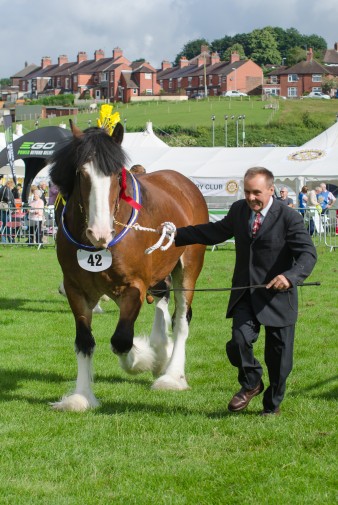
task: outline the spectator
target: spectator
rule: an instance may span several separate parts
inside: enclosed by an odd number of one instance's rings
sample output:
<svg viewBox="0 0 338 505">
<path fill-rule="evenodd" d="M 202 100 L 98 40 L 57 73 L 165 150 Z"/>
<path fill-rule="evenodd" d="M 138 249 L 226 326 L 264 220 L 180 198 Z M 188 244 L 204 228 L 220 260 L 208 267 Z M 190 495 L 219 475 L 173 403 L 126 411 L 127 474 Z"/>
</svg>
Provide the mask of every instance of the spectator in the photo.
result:
<svg viewBox="0 0 338 505">
<path fill-rule="evenodd" d="M 277 197 L 277 200 L 281 201 L 284 204 L 289 206 L 290 207 L 294 207 L 294 205 L 293 200 L 289 197 L 288 196 L 288 190 L 285 186 L 281 188 L 280 193 L 280 197 Z"/>
<path fill-rule="evenodd" d="M 0 221 L 2 222 L 2 226 L 3 234 L 1 238 L 2 243 L 6 243 L 6 236 L 9 242 L 13 242 L 13 240 L 10 236 L 9 229 L 5 226 L 10 220 L 10 213 L 11 207 L 15 208 L 14 194 L 13 196 L 12 189 L 13 185 L 14 185 L 12 181 L 8 181 L 5 185 L 0 188 Z"/>
<path fill-rule="evenodd" d="M 328 191 L 325 183 L 321 183 L 319 187 L 320 191 L 320 192 L 317 197 L 318 201 L 320 204 L 322 209 L 322 213 L 324 213 L 327 209 L 331 208 L 334 203 L 335 203 L 336 199 L 332 193 L 332 192 Z"/>
<path fill-rule="evenodd" d="M 315 230 L 320 231 L 320 218 L 319 216 L 321 212 L 321 208 L 317 199 L 317 195 L 320 191 L 319 187 L 309 191 L 308 194 L 307 207 L 309 210 L 309 228 L 308 230 L 311 236 L 312 236 Z"/>
<path fill-rule="evenodd" d="M 300 212 L 303 216 L 303 218 L 305 213 L 304 209 L 306 208 L 308 199 L 307 192 L 308 192 L 308 188 L 307 186 L 303 186 L 298 196 L 298 206 L 300 210 Z"/>
<path fill-rule="evenodd" d="M 44 202 L 44 206 L 47 206 L 48 192 L 47 185 L 46 181 L 41 181 L 38 186 L 39 191 L 40 193 L 40 197 L 43 201 Z"/>
<path fill-rule="evenodd" d="M 40 193 L 38 189 L 36 189 L 33 194 L 33 199 L 30 204 L 29 217 L 29 236 L 28 243 L 32 243 L 41 244 L 42 242 L 42 227 L 43 215 L 44 203 L 40 196 Z"/>
<path fill-rule="evenodd" d="M 59 190 L 58 186 L 57 186 L 50 181 L 49 184 L 49 193 L 48 204 L 50 205 L 54 205 L 55 203 L 55 201 L 59 192 Z"/>
</svg>

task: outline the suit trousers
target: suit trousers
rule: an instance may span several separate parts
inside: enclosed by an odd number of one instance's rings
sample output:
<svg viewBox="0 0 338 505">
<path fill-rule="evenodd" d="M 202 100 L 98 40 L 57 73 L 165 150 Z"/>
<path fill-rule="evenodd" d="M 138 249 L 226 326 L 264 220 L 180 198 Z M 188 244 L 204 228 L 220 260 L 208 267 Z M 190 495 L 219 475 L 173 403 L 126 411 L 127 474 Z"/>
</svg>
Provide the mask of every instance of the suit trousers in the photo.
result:
<svg viewBox="0 0 338 505">
<path fill-rule="evenodd" d="M 238 368 L 238 379 L 241 386 L 248 390 L 255 388 L 262 378 L 263 370 L 259 361 L 255 358 L 253 350 L 253 344 L 257 341 L 259 334 L 261 325 L 257 319 L 252 308 L 250 291 L 248 291 L 238 302 L 233 310 L 233 315 L 232 338 L 226 345 L 226 352 L 231 364 Z M 286 380 L 292 369 L 293 361 L 293 350 L 295 329 L 295 325 L 280 327 L 265 326 L 265 348 L 264 357 L 267 368 L 270 383 L 263 396 L 263 406 L 265 410 L 274 410 L 279 406 L 283 399 L 286 387 Z"/>
</svg>

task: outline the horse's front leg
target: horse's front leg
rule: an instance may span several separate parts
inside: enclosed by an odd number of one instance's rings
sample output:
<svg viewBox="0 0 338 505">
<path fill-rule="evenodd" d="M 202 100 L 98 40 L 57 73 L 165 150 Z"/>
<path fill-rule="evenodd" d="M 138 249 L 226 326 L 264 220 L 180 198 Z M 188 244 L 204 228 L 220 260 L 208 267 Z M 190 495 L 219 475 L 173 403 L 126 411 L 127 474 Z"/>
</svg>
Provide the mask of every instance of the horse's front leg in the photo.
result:
<svg viewBox="0 0 338 505">
<path fill-rule="evenodd" d="M 145 287 L 142 286 L 138 287 L 129 287 L 125 289 L 118 301 L 120 312 L 120 317 L 115 331 L 111 339 L 112 351 L 117 354 L 119 359 L 120 365 L 127 373 L 134 374 L 140 373 L 146 371 L 152 370 L 155 358 L 154 351 L 149 344 L 149 339 L 138 337 L 134 338 L 134 324 L 144 300 L 146 292 Z"/>
<path fill-rule="evenodd" d="M 92 310 L 96 303 L 89 301 L 82 295 L 77 292 L 73 292 L 68 289 L 67 291 L 68 299 L 74 315 L 76 327 L 75 349 L 77 358 L 78 370 L 76 382 L 76 387 L 74 392 L 65 396 L 58 402 L 52 403 L 53 409 L 64 411 L 84 411 L 90 408 L 98 407 L 99 403 L 92 390 L 92 363 L 95 345 L 95 341 L 91 331 Z"/>
</svg>

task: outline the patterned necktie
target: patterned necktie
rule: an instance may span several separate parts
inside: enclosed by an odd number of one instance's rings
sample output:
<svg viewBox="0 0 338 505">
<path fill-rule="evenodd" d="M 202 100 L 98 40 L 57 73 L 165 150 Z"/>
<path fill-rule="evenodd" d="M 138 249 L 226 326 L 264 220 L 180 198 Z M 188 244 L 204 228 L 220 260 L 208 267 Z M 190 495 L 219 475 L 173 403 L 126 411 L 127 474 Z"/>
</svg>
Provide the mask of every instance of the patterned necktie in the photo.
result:
<svg viewBox="0 0 338 505">
<path fill-rule="evenodd" d="M 257 212 L 255 216 L 255 217 L 252 228 L 252 237 L 255 237 L 261 225 L 261 213 L 259 212 Z"/>
</svg>

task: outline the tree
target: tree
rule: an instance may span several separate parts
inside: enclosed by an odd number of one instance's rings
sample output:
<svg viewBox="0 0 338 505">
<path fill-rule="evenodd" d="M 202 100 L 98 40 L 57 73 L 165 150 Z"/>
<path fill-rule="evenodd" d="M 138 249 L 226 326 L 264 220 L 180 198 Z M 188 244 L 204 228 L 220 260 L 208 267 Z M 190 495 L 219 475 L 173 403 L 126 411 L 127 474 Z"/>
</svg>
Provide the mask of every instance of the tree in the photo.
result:
<svg viewBox="0 0 338 505">
<path fill-rule="evenodd" d="M 215 39 L 211 44 L 211 51 L 216 52 L 220 55 L 224 53 L 224 51 L 228 49 L 233 43 L 233 38 L 230 36 L 225 35 L 223 38 L 219 39 Z"/>
<path fill-rule="evenodd" d="M 306 60 L 306 52 L 304 48 L 297 46 L 289 49 L 286 56 L 286 60 L 287 66 L 291 66 L 301 61 Z"/>
<path fill-rule="evenodd" d="M 308 36 L 304 35 L 303 36 L 303 43 L 302 45 L 307 47 L 307 49 L 312 48 L 314 52 L 325 51 L 327 48 L 327 44 L 325 40 L 321 37 L 317 35 L 313 34 Z"/>
<path fill-rule="evenodd" d="M 231 53 L 236 52 L 239 54 L 241 60 L 243 60 L 247 59 L 245 54 L 243 46 L 241 44 L 235 43 L 237 44 L 234 44 L 224 51 L 224 52 L 221 59 L 225 61 L 229 61 L 231 56 Z"/>
<path fill-rule="evenodd" d="M 336 77 L 330 78 L 324 77 L 322 81 L 322 89 L 323 93 L 331 94 L 332 90 L 337 90 L 338 88 L 338 78 Z"/>
<path fill-rule="evenodd" d="M 280 64 L 282 58 L 280 53 L 278 49 L 277 42 L 273 28 L 267 27 L 263 29 L 256 29 L 251 32 L 250 37 L 250 45 L 251 59 L 259 65 L 274 64 Z"/>
<path fill-rule="evenodd" d="M 204 39 L 197 39 L 193 41 L 190 41 L 186 44 L 185 45 L 180 53 L 176 56 L 175 60 L 174 65 L 178 65 L 181 58 L 184 56 L 189 60 L 193 58 L 201 53 L 201 46 L 204 45 L 209 46 L 208 40 Z"/>
</svg>

